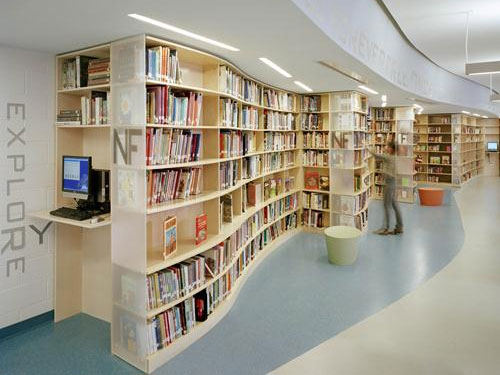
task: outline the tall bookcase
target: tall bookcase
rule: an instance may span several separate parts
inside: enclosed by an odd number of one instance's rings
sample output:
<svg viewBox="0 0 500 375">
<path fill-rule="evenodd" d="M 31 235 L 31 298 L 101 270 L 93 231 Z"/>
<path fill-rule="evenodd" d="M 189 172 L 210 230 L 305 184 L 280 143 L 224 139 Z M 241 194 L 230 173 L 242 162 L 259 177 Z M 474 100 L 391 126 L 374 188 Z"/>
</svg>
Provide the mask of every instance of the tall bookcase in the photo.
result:
<svg viewBox="0 0 500 375">
<path fill-rule="evenodd" d="M 450 184 L 459 186 L 473 177 L 482 173 L 484 166 L 484 137 L 483 130 L 476 117 L 461 114 L 429 114 L 416 116 L 415 133 L 418 137 L 418 141 L 415 147 L 416 160 L 417 182 Z"/>
<path fill-rule="evenodd" d="M 249 266 L 260 261 L 276 244 L 294 234 L 298 228 L 299 196 L 301 180 L 298 138 L 299 96 L 274 88 L 252 79 L 227 62 L 208 54 L 149 36 L 138 36 L 111 43 L 112 85 L 112 124 L 114 144 L 113 183 L 113 295 L 112 352 L 146 372 L 153 371 L 204 334 L 227 312 L 244 280 L 253 268 Z M 188 129 L 201 134 L 200 157 L 194 161 L 147 165 L 145 159 L 148 128 L 171 131 Z M 146 96 L 158 87 L 166 87 L 173 96 L 189 97 L 192 92 L 203 96 L 199 124 L 186 126 L 173 123 L 148 123 L 150 107 L 146 108 Z M 187 172 L 189 168 L 201 168 L 201 191 L 184 199 L 170 199 L 150 204 L 152 194 L 147 192 L 158 173 L 179 169 Z M 189 266 L 221 246 L 224 259 L 212 277 L 201 276 L 206 272 L 195 267 L 193 283 L 177 297 L 164 296 L 154 288 L 163 288 L 162 280 L 170 276 L 171 268 Z M 176 52 L 182 74 L 182 82 L 148 78 L 148 68 L 144 59 L 147 49 L 166 47 Z M 163 253 L 163 221 L 175 215 L 177 222 L 177 251 L 164 259 Z M 210 313 L 205 321 L 194 320 L 194 297 L 205 294 Z M 197 232 L 194 218 L 202 214 L 207 216 L 207 239 L 199 244 L 194 243 Z M 233 217 L 228 223 L 221 205 L 228 198 Z M 254 198 L 249 200 L 249 190 Z"/>
<path fill-rule="evenodd" d="M 371 176 L 368 163 L 369 155 L 366 149 L 366 136 L 368 131 L 367 118 L 367 97 L 360 93 L 355 91 L 335 92 L 330 95 L 331 123 L 331 151 L 330 174 L 331 178 L 330 189 L 332 206 L 331 224 L 353 226 L 363 231 L 367 229 L 368 219 L 368 202 L 371 183 Z"/>
<path fill-rule="evenodd" d="M 385 145 L 391 140 L 396 142 L 397 146 L 396 155 L 397 155 L 396 170 L 396 199 L 401 202 L 414 203 L 415 199 L 415 190 L 416 186 L 415 177 L 416 173 L 414 165 L 414 121 L 415 117 L 413 107 L 383 107 L 378 108 L 372 108 L 372 135 L 376 153 L 385 153 Z M 383 198 L 383 191 L 385 183 L 382 170 L 383 166 L 383 161 L 375 161 L 374 172 L 375 170 L 374 183 L 374 198 L 379 199 Z"/>
<path fill-rule="evenodd" d="M 307 230 L 318 231 L 330 226 L 330 218 L 331 214 L 330 205 L 330 151 L 331 145 L 330 126 L 331 122 L 330 103 L 330 93 L 325 93 L 318 95 L 305 95 L 301 96 L 300 136 L 302 144 L 302 169 L 304 185 L 302 192 L 302 223 Z"/>
</svg>

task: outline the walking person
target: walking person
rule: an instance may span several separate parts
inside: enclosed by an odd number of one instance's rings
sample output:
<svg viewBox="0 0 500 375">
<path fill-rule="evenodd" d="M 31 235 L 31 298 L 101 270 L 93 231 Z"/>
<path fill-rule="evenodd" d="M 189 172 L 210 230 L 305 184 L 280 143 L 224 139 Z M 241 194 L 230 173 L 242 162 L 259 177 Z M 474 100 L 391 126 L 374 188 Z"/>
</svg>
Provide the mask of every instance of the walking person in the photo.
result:
<svg viewBox="0 0 500 375">
<path fill-rule="evenodd" d="M 396 146 L 395 142 L 391 140 L 385 146 L 386 155 L 382 154 L 377 154 L 368 148 L 368 151 L 374 156 L 376 160 L 383 162 L 383 171 L 385 178 L 385 187 L 383 199 L 384 209 L 384 225 L 374 233 L 382 235 L 393 234 L 398 234 L 403 233 L 403 224 L 399 206 L 396 200 Z M 394 230 L 390 231 L 390 214 L 391 206 L 395 214 L 396 224 Z"/>
</svg>

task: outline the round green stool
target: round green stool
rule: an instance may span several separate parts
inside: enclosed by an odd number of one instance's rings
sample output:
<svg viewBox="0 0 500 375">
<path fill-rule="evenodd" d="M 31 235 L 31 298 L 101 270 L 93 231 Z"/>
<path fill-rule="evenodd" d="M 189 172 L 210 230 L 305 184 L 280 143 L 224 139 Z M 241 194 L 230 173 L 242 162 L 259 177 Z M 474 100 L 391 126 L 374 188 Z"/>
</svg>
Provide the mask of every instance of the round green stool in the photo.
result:
<svg viewBox="0 0 500 375">
<path fill-rule="evenodd" d="M 354 263 L 357 258 L 358 250 L 358 239 L 362 233 L 361 231 L 356 228 L 347 226 L 333 226 L 325 229 L 324 232 L 328 255 L 329 262 L 338 265 L 350 265 Z"/>
</svg>

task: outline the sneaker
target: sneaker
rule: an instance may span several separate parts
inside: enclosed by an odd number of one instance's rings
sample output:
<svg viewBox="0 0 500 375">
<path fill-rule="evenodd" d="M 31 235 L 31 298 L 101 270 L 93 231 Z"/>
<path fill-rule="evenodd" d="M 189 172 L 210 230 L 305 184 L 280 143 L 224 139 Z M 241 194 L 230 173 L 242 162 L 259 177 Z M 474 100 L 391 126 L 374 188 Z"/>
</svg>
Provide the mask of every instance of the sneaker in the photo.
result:
<svg viewBox="0 0 500 375">
<path fill-rule="evenodd" d="M 403 228 L 395 228 L 394 230 L 389 233 L 396 235 L 399 234 L 401 234 L 403 233 Z"/>
<path fill-rule="evenodd" d="M 373 232 L 376 234 L 382 235 L 386 235 L 390 234 L 389 230 L 385 228 L 382 228 Z"/>
</svg>

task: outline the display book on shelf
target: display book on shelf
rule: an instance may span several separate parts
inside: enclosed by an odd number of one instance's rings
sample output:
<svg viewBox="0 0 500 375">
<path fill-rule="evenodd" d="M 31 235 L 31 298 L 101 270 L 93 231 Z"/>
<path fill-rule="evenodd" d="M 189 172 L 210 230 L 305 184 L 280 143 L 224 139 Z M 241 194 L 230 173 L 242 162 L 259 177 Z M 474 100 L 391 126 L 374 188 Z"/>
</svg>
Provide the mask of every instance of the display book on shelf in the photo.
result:
<svg viewBox="0 0 500 375">
<path fill-rule="evenodd" d="M 425 114 L 427 115 L 416 115 L 415 133 L 418 139 L 415 149 L 415 166 L 417 173 L 417 182 L 451 184 L 458 186 L 472 177 L 482 172 L 484 154 L 483 150 L 484 146 L 483 133 L 475 117 L 462 114 Z"/>
<path fill-rule="evenodd" d="M 295 232 L 299 225 L 300 173 L 298 135 L 299 97 L 252 79 L 227 62 L 209 54 L 149 36 L 137 36 L 111 43 L 112 132 L 126 147 L 128 138 L 136 148 L 130 155 L 117 146 L 113 167 L 115 195 L 112 212 L 118 218 L 113 226 L 113 295 L 112 352 L 146 372 L 151 372 L 209 330 L 225 313 L 251 269 L 250 265 L 261 260 L 272 247 Z M 176 250 L 169 253 L 163 221 L 174 216 Z M 126 239 L 118 233 L 135 228 Z M 173 242 L 170 228 L 168 244 Z"/>
<path fill-rule="evenodd" d="M 382 154 L 386 154 L 385 145 L 390 141 L 394 141 L 396 145 L 396 199 L 401 202 L 414 203 L 415 199 L 416 185 L 415 178 L 416 172 L 414 166 L 414 143 L 415 141 L 413 132 L 414 116 L 414 107 L 376 107 L 371 109 L 373 146 L 375 153 Z M 374 198 L 379 199 L 383 199 L 383 192 L 385 184 L 385 178 L 383 172 L 383 161 L 376 160 L 374 164 Z"/>
</svg>

